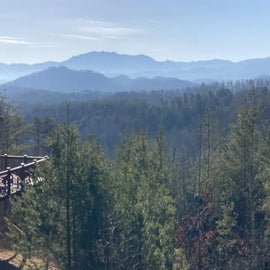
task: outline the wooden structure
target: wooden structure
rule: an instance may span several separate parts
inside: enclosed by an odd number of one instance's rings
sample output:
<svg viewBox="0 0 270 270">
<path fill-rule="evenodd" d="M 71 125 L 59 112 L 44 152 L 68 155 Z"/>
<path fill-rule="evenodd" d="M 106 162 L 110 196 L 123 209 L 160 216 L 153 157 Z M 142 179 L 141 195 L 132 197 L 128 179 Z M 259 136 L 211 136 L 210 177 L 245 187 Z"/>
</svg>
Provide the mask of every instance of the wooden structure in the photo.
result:
<svg viewBox="0 0 270 270">
<path fill-rule="evenodd" d="M 20 193 L 23 189 L 23 185 L 33 185 L 33 168 L 39 163 L 48 160 L 48 156 L 40 157 L 42 156 L 26 156 L 28 155 L 21 156 L 9 155 L 5 154 L 0 156 L 0 200 L 6 199 L 11 195 Z"/>
</svg>

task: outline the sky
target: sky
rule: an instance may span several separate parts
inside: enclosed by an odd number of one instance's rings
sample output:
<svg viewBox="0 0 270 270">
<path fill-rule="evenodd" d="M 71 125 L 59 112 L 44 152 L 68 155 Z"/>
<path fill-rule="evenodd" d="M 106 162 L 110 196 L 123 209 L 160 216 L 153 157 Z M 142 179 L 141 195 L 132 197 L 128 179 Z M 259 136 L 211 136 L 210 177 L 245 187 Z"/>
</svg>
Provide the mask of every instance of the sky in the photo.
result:
<svg viewBox="0 0 270 270">
<path fill-rule="evenodd" d="M 178 61 L 192 61 L 216 59 L 224 59 L 234 61 L 255 58 L 262 58 L 270 56 L 270 0 L 265 0 L 0 0 L 0 63 L 35 63 L 49 61 L 62 61 L 76 55 L 93 51 L 106 51 L 132 55 L 145 54 L 159 61 L 169 60 Z"/>
</svg>

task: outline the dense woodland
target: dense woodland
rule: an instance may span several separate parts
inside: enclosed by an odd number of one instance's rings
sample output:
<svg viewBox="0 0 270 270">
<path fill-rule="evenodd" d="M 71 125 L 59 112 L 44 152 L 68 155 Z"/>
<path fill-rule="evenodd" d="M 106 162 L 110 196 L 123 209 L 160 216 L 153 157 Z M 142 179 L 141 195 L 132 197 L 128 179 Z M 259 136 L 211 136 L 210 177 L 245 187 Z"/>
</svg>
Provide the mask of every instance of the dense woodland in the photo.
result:
<svg viewBox="0 0 270 270">
<path fill-rule="evenodd" d="M 51 160 L 39 166 L 36 172 L 43 180 L 38 182 L 32 187 L 25 187 L 24 194 L 12 198 L 9 219 L 17 227 L 6 232 L 15 249 L 26 259 L 32 257 L 44 258 L 44 270 L 53 264 L 60 269 L 175 269 L 270 269 L 269 247 L 270 235 L 270 92 L 269 81 L 265 79 L 224 84 L 213 83 L 182 91 L 167 91 L 119 93 L 88 100 L 77 100 L 51 105 L 40 104 L 16 109 L 2 98 L 0 106 L 1 130 L 0 148 L 2 153 L 17 154 L 48 154 Z"/>
</svg>

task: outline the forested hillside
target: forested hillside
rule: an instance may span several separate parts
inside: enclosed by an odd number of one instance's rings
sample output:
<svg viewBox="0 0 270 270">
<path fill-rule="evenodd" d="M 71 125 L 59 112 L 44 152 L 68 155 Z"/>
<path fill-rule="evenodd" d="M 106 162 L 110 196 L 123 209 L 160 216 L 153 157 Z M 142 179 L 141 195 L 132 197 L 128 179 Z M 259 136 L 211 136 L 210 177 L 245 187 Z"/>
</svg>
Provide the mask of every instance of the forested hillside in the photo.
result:
<svg viewBox="0 0 270 270">
<path fill-rule="evenodd" d="M 66 108 L 68 102 L 71 109 L 70 114 L 70 121 L 76 124 L 79 131 L 80 138 L 84 140 L 92 133 L 100 142 L 107 154 L 112 155 L 116 146 L 120 143 L 122 136 L 128 131 L 138 134 L 143 128 L 152 139 L 159 128 L 163 127 L 166 132 L 166 139 L 170 150 L 180 155 L 196 157 L 198 150 L 198 129 L 207 109 L 216 119 L 218 131 L 224 136 L 228 133 L 229 125 L 235 121 L 240 106 L 248 96 L 251 89 L 256 90 L 256 95 L 260 101 L 264 112 L 261 117 L 268 118 L 268 110 L 269 96 L 267 92 L 269 85 L 269 80 L 265 79 L 255 81 L 239 81 L 235 83 L 218 83 L 204 84 L 183 90 L 168 91 L 170 90 L 109 93 L 99 94 L 95 92 L 83 92 L 59 97 L 56 93 L 43 94 L 51 99 L 41 98 L 38 103 L 31 104 L 31 97 L 35 100 L 36 94 L 28 93 L 28 102 L 22 99 L 22 103 L 19 107 L 20 112 L 28 123 L 35 123 L 37 129 L 41 129 L 37 135 L 46 135 L 52 128 L 46 128 L 48 121 L 55 123 L 59 122 L 64 123 L 66 119 Z M 37 155 L 46 153 L 33 153 Z M 53 101 L 54 96 L 57 102 Z M 41 125 L 44 120 L 45 124 Z"/>
<path fill-rule="evenodd" d="M 19 107 L 17 111 L 3 99 L 1 103 L 1 132 L 10 135 L 1 137 L 1 150 L 10 154 L 17 153 L 48 154 L 51 160 L 43 166 L 39 166 L 36 174 L 43 179 L 31 187 L 26 187 L 22 196 L 11 198 L 12 207 L 8 219 L 20 229 L 9 231 L 7 235 L 17 251 L 26 258 L 35 257 L 44 258 L 44 270 L 54 265 L 61 269 L 269 269 L 270 191 L 269 187 L 270 133 L 270 95 L 269 80 L 262 80 L 203 85 L 184 91 L 165 91 L 118 93 L 83 101 L 79 98 L 69 102 L 61 102 L 53 105 L 39 104 L 35 106 Z"/>
</svg>

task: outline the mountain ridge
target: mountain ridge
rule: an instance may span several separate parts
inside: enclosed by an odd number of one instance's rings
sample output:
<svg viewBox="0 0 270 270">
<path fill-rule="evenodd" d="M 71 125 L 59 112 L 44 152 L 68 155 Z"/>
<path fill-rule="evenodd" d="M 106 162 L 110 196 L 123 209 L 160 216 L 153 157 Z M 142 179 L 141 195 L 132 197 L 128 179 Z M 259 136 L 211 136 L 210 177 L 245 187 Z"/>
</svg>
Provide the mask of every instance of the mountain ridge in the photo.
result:
<svg viewBox="0 0 270 270">
<path fill-rule="evenodd" d="M 124 75 L 117 77 L 109 78 L 104 75 L 103 74 L 87 70 L 83 70 L 79 71 L 70 69 L 64 66 L 60 66 L 56 67 L 53 67 L 21 77 L 15 80 L 2 85 L 3 88 L 10 87 L 18 87 L 27 89 L 38 89 L 61 92 L 62 93 L 78 92 L 86 90 L 104 92 L 115 92 L 124 91 L 149 90 L 172 89 L 181 89 L 195 85 L 194 83 L 187 81 L 174 78 L 157 77 L 153 78 L 142 78 L 132 79 Z"/>
<path fill-rule="evenodd" d="M 226 80 L 249 79 L 264 75 L 270 75 L 270 57 L 249 59 L 236 62 L 228 60 L 217 59 L 209 60 L 201 60 L 188 62 L 174 61 L 170 60 L 162 61 L 158 61 L 146 55 L 141 54 L 135 55 L 120 54 L 115 52 L 95 51 L 90 52 L 71 57 L 61 62 L 48 61 L 43 63 L 29 64 L 17 63 L 19 64 L 8 64 L 0 63 L 0 82 L 4 82 L 11 81 L 20 77 L 52 67 L 64 66 L 74 70 L 90 70 L 103 74 L 108 77 L 115 77 L 121 75 L 126 75 L 132 78 L 144 77 L 151 78 L 159 76 L 166 77 L 172 77 L 183 80 L 189 80 L 193 81 L 198 80 Z"/>
</svg>

